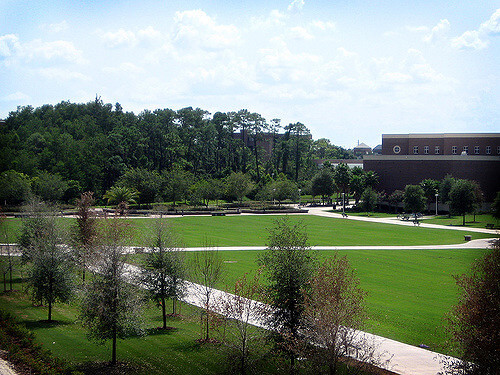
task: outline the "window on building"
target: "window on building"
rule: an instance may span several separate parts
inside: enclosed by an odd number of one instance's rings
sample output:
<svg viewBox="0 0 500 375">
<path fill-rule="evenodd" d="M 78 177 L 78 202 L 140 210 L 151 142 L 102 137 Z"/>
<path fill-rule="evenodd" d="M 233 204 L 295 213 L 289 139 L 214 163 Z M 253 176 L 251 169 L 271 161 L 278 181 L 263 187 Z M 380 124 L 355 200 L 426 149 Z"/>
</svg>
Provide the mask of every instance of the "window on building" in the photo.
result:
<svg viewBox="0 0 500 375">
<path fill-rule="evenodd" d="M 468 154 L 468 146 L 463 146 L 463 153 Z"/>
<path fill-rule="evenodd" d="M 457 154 L 457 150 L 458 150 L 457 146 L 452 146 L 452 154 L 456 155 Z"/>
<path fill-rule="evenodd" d="M 479 154 L 480 152 L 480 148 L 479 146 L 475 146 L 474 149 L 474 154 Z"/>
<path fill-rule="evenodd" d="M 435 154 L 440 154 L 440 147 L 439 146 L 435 146 Z"/>
<path fill-rule="evenodd" d="M 418 146 L 413 146 L 413 154 L 418 154 Z"/>
<path fill-rule="evenodd" d="M 393 150 L 395 154 L 399 154 L 401 150 L 401 147 L 398 145 L 397 145 L 393 147 Z"/>
<path fill-rule="evenodd" d="M 489 154 L 487 155 L 491 154 L 491 146 L 486 146 L 486 154 Z"/>
<path fill-rule="evenodd" d="M 424 146 L 424 154 L 429 154 L 429 146 Z"/>
<path fill-rule="evenodd" d="M 497 154 L 500 154 L 500 146 L 497 146 Z"/>
</svg>

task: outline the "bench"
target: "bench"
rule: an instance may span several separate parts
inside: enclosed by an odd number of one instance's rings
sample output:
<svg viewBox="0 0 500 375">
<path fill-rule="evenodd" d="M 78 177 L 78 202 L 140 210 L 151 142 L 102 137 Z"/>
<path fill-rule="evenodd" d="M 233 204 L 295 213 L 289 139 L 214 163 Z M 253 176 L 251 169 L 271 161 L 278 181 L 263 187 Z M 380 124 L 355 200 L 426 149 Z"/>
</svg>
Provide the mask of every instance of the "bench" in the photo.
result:
<svg viewBox="0 0 500 375">
<path fill-rule="evenodd" d="M 210 215 L 215 216 L 226 216 L 226 213 L 224 212 L 212 212 L 212 214 Z"/>
<path fill-rule="evenodd" d="M 342 217 L 347 218 L 348 216 L 344 211 L 342 214 Z"/>
<path fill-rule="evenodd" d="M 494 229 L 494 224 L 492 223 L 487 223 L 486 225 L 486 229 Z"/>
<path fill-rule="evenodd" d="M 417 220 L 413 220 L 413 224 L 419 226 L 420 226 L 420 222 Z"/>
<path fill-rule="evenodd" d="M 464 241 L 471 241 L 472 237 L 471 235 L 464 235 Z"/>
</svg>

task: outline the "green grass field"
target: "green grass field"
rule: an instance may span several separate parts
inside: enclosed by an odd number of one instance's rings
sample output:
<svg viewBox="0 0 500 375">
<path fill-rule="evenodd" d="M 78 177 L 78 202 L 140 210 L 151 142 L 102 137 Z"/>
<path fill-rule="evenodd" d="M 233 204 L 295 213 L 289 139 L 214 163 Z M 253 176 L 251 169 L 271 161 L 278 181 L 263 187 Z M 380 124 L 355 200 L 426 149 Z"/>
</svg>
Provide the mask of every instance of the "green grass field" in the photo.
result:
<svg viewBox="0 0 500 375">
<path fill-rule="evenodd" d="M 476 215 L 475 220 L 473 215 L 466 215 L 466 227 L 485 228 L 487 224 L 494 224 L 496 229 L 500 229 L 500 220 L 496 219 L 490 214 L 479 214 L 481 215 Z M 462 216 L 454 216 L 443 215 L 423 220 L 425 223 L 429 223 L 450 226 L 462 226 L 463 220 Z"/>
<path fill-rule="evenodd" d="M 133 337 L 118 341 L 117 350 L 117 361 L 133 364 L 127 373 L 136 375 L 163 374 L 212 374 L 221 373 L 225 370 L 226 360 L 223 346 L 208 344 L 200 344 L 195 341 L 201 337 L 199 309 L 183 304 L 180 309 L 181 318 L 169 316 L 167 324 L 173 329 L 165 331 L 157 329 L 161 324 L 161 310 L 150 302 L 144 312 L 144 321 L 148 334 L 144 337 Z M 101 345 L 87 340 L 85 331 L 77 319 L 78 313 L 77 301 L 70 304 L 56 304 L 53 311 L 53 323 L 47 323 L 47 307 L 33 306 L 16 278 L 15 292 L 0 293 L 0 308 L 14 315 L 36 334 L 36 341 L 55 355 L 86 373 L 108 373 L 109 370 L 97 367 L 111 360 L 111 342 Z M 221 333 L 214 332 L 212 337 L 221 337 Z"/>
<path fill-rule="evenodd" d="M 301 222 L 305 225 L 311 245 L 347 246 L 352 245 L 431 245 L 463 243 L 463 233 L 451 230 L 434 229 L 364 222 L 307 215 L 289 215 L 291 222 Z M 273 215 L 250 216 L 252 215 L 215 217 L 207 216 L 189 216 L 166 219 L 178 234 L 186 247 L 204 246 L 207 242 L 213 246 L 265 246 L 267 239 L 268 231 L 279 216 Z M 129 223 L 132 235 L 131 244 L 139 246 L 147 246 L 154 224 L 154 220 L 147 218 L 125 219 Z M 6 223 L 9 242 L 16 242 L 20 229 L 21 219 L 7 219 Z M 71 226 L 74 219 L 64 218 L 60 219 L 62 226 L 67 227 Z M 473 233 L 472 239 L 491 237 L 489 234 Z"/>
<path fill-rule="evenodd" d="M 372 333 L 414 345 L 425 344 L 435 351 L 450 354 L 445 344 L 445 324 L 446 316 L 457 301 L 458 291 L 453 276 L 467 272 L 473 262 L 485 254 L 487 250 L 474 249 L 470 250 L 349 250 L 337 252 L 342 256 L 346 255 L 359 278 L 362 288 L 368 292 L 367 307 L 369 318 L 365 329 Z M 225 263 L 225 279 L 219 284 L 219 288 L 231 291 L 236 280 L 247 272 L 252 273 L 258 269 L 257 258 L 261 251 L 219 251 Z M 318 258 L 322 259 L 333 255 L 333 251 L 317 251 Z M 134 263 L 141 263 L 141 255 L 134 255 L 129 258 Z M 188 263 L 195 254 L 189 251 L 185 256 Z"/>
</svg>

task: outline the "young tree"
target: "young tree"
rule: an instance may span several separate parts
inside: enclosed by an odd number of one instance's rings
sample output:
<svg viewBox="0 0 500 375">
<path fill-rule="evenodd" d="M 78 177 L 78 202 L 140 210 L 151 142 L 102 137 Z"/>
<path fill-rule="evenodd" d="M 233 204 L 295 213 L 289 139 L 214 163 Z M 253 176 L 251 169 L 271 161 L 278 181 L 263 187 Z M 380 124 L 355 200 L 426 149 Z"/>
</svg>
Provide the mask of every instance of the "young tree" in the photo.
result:
<svg viewBox="0 0 500 375">
<path fill-rule="evenodd" d="M 269 313 L 269 308 L 264 304 L 258 301 L 262 294 L 262 285 L 260 282 L 260 270 L 251 278 L 246 274 L 236 281 L 234 288 L 234 294 L 226 294 L 220 298 L 217 303 L 217 311 L 226 317 L 234 329 L 229 330 L 231 338 L 224 341 L 230 351 L 231 360 L 229 362 L 235 366 L 240 374 L 244 375 L 252 372 L 251 353 L 257 349 L 260 340 L 263 338 L 261 330 L 252 330 L 251 324 L 261 320 L 265 315 Z"/>
<path fill-rule="evenodd" d="M 97 219 L 95 213 L 92 208 L 95 202 L 92 191 L 81 194 L 80 199 L 77 199 L 76 204 L 77 207 L 76 222 L 72 229 L 73 252 L 76 263 L 82 270 L 82 277 L 84 283 L 85 281 L 86 271 L 95 255 L 97 243 Z"/>
<path fill-rule="evenodd" d="M 204 250 L 195 253 L 194 261 L 192 262 L 191 269 L 193 279 L 197 284 L 198 291 L 202 299 L 205 312 L 204 313 L 204 336 L 203 341 L 208 342 L 210 341 L 209 333 L 210 323 L 210 312 L 213 302 L 213 291 L 218 282 L 220 282 L 223 277 L 223 262 L 217 250 L 206 246 Z"/>
<path fill-rule="evenodd" d="M 453 310 L 449 326 L 455 345 L 453 349 L 459 352 L 461 361 L 454 361 L 446 364 L 447 372 L 454 375 L 484 375 L 497 374 L 500 367 L 500 241 L 496 240 L 491 251 L 483 258 L 477 261 L 473 266 L 470 273 L 464 274 L 456 278 L 458 284 L 462 291 L 459 301 Z"/>
<path fill-rule="evenodd" d="M 463 216 L 463 226 L 465 226 L 466 214 L 473 212 L 475 203 L 477 199 L 475 193 L 476 188 L 472 181 L 459 179 L 460 180 L 456 180 L 452 187 L 449 195 L 450 197 L 450 210 L 455 214 Z"/>
<path fill-rule="evenodd" d="M 313 178 L 311 184 L 312 196 L 321 195 L 323 204 L 326 197 L 330 197 L 334 191 L 334 183 L 332 174 L 329 168 L 324 168 L 316 174 Z"/>
<path fill-rule="evenodd" d="M 310 281 L 304 301 L 304 325 L 305 339 L 314 345 L 309 345 L 306 355 L 320 367 L 327 366 L 330 375 L 337 373 L 340 360 L 350 356 L 367 364 L 376 364 L 377 359 L 373 354 L 373 348 L 360 331 L 366 318 L 364 297 L 368 294 L 359 287 L 359 280 L 350 266 L 347 257 L 340 258 L 336 253 L 333 258 L 326 259 L 316 271 Z"/>
<path fill-rule="evenodd" d="M 362 196 L 361 197 L 363 210 L 367 212 L 372 212 L 375 208 L 379 200 L 379 196 L 378 195 L 372 188 L 368 187 L 363 192 Z"/>
<path fill-rule="evenodd" d="M 249 176 L 240 172 L 238 173 L 232 173 L 225 179 L 226 185 L 226 192 L 229 197 L 238 200 L 241 205 L 242 200 L 251 190 L 253 185 L 251 181 Z"/>
<path fill-rule="evenodd" d="M 52 322 L 52 305 L 57 302 L 67 302 L 73 294 L 74 286 L 71 267 L 72 263 L 70 253 L 67 248 L 62 246 L 63 242 L 61 232 L 56 223 L 54 212 L 47 212 L 47 207 L 36 202 L 29 207 L 37 209 L 31 213 L 32 217 L 28 217 L 23 220 L 21 247 L 24 261 L 29 263 L 28 274 L 28 285 L 34 301 L 46 302 L 48 306 L 48 321 Z"/>
<path fill-rule="evenodd" d="M 500 191 L 496 193 L 496 196 L 492 205 L 491 206 L 492 215 L 495 219 L 500 220 Z"/>
<path fill-rule="evenodd" d="M 397 212 L 398 208 L 398 206 L 402 201 L 403 203 L 404 193 L 404 192 L 400 190 L 395 190 L 394 192 L 389 195 L 388 200 L 389 204 L 394 207 L 395 212 Z"/>
<path fill-rule="evenodd" d="M 10 290 L 13 291 L 13 278 L 12 276 L 13 270 L 12 253 L 10 244 L 8 240 L 7 220 L 6 215 L 2 212 L 2 208 L 0 206 L 0 237 L 4 243 L 1 250 L 0 255 L 1 256 L 0 263 L 1 271 L 2 269 L 4 288 L 4 292 L 8 291 L 7 290 L 7 274 L 9 274 L 9 280 Z"/>
<path fill-rule="evenodd" d="M 293 349 L 287 350 L 293 342 L 299 339 L 299 329 L 301 322 L 303 310 L 303 294 L 312 273 L 315 259 L 311 253 L 307 234 L 302 224 L 292 224 L 287 216 L 277 220 L 274 227 L 270 229 L 267 249 L 259 258 L 259 262 L 263 267 L 264 272 L 268 280 L 268 286 L 267 291 L 270 304 L 274 308 L 268 319 L 268 323 L 278 335 L 276 339 L 288 353 L 290 359 L 291 371 L 295 372 L 295 354 Z"/>
<path fill-rule="evenodd" d="M 80 318 L 84 327 L 88 330 L 88 338 L 103 344 L 108 340 L 112 340 L 112 355 L 111 364 L 116 365 L 116 356 L 117 338 L 123 339 L 133 334 L 140 335 L 144 333 L 142 328 L 141 313 L 142 300 L 136 287 L 131 284 L 125 268 L 123 249 L 124 229 L 120 219 L 110 219 L 105 225 L 102 234 L 102 243 L 99 247 L 99 257 L 94 269 L 96 275 L 87 286 L 81 305 Z"/>
<path fill-rule="evenodd" d="M 172 314 L 176 315 L 176 301 L 183 297 L 185 291 L 184 280 L 185 276 L 184 253 L 180 250 L 178 242 L 170 227 L 166 221 L 160 218 L 154 222 L 154 232 L 150 247 L 143 265 L 140 277 L 141 284 L 148 290 L 151 298 L 161 307 L 162 311 L 163 329 L 167 329 L 166 322 L 166 299 L 172 299 L 173 310 Z"/>
<path fill-rule="evenodd" d="M 422 212 L 425 208 L 426 203 L 423 189 L 418 185 L 407 185 L 405 188 L 403 200 L 405 209 L 408 212 L 412 213 L 416 216 L 417 213 Z"/>
<path fill-rule="evenodd" d="M 455 178 L 454 178 L 449 174 L 444 177 L 445 178 L 441 181 L 439 193 L 439 197 L 442 203 L 447 204 L 449 204 L 450 198 L 449 194 L 456 180 Z"/>
<path fill-rule="evenodd" d="M 424 191 L 424 195 L 426 199 L 427 208 L 429 209 L 429 205 L 430 205 L 434 202 L 435 198 L 435 194 L 438 193 L 440 186 L 440 182 L 436 180 L 430 179 L 426 179 L 422 181 L 421 180 L 420 185 Z"/>
</svg>

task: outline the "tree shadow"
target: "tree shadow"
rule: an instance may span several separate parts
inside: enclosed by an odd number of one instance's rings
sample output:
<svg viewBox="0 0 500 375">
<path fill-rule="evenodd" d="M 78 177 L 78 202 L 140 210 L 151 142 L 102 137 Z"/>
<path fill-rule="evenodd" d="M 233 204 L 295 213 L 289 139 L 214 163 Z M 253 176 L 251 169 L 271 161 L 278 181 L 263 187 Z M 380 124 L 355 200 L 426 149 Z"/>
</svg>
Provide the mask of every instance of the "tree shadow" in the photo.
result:
<svg viewBox="0 0 500 375">
<path fill-rule="evenodd" d="M 161 335 L 168 335 L 178 331 L 178 328 L 169 326 L 167 326 L 164 330 L 162 327 L 158 327 L 147 329 L 147 334 L 148 336 Z"/>
<path fill-rule="evenodd" d="M 53 320 L 49 322 L 48 320 L 40 320 L 36 321 L 28 321 L 24 322 L 25 326 L 30 330 L 47 328 L 51 328 L 59 326 L 63 326 L 73 324 L 73 322 L 67 321 L 63 321 Z"/>
<path fill-rule="evenodd" d="M 117 364 L 113 366 L 108 362 L 86 362 L 75 367 L 75 370 L 80 372 L 86 375 L 99 375 L 103 374 L 110 375 L 130 375 L 139 373 L 144 372 L 139 365 L 123 362 L 117 362 Z"/>
</svg>

